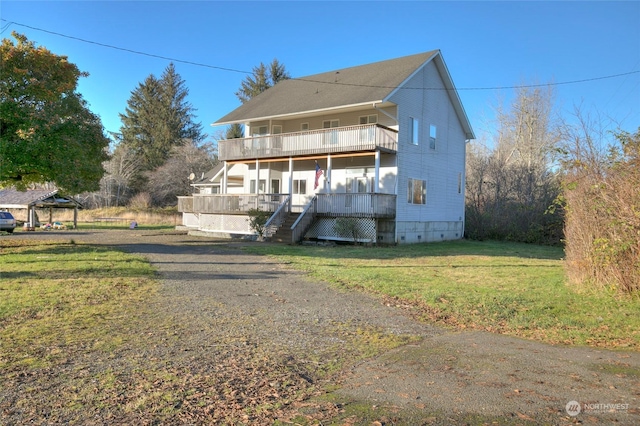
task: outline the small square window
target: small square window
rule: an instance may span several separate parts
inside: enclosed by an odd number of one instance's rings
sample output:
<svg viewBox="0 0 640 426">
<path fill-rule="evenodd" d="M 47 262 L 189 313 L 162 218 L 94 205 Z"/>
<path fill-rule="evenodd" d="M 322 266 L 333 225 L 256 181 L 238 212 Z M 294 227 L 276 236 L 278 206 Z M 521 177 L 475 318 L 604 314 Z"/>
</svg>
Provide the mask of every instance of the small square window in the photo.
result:
<svg viewBox="0 0 640 426">
<path fill-rule="evenodd" d="M 307 122 L 303 122 L 302 124 L 301 122 L 300 129 L 301 131 L 305 131 L 309 130 L 309 123 Z"/>
</svg>

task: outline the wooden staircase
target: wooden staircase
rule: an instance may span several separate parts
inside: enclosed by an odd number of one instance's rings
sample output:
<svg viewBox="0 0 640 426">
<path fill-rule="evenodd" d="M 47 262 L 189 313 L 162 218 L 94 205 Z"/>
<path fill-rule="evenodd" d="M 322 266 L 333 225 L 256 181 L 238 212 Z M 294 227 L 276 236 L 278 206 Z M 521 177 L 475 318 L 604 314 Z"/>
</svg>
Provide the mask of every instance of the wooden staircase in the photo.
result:
<svg viewBox="0 0 640 426">
<path fill-rule="evenodd" d="M 285 221 L 284 222 L 271 237 L 271 242 L 283 243 L 288 244 L 292 244 L 292 236 L 291 227 L 299 217 L 300 213 L 289 213 Z"/>
</svg>

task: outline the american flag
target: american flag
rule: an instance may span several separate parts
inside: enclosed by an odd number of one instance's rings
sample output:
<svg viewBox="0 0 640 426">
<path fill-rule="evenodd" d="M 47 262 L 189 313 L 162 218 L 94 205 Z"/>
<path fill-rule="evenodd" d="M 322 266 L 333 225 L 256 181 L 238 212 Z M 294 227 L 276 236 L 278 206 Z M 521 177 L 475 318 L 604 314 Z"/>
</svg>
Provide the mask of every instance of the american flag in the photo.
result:
<svg viewBox="0 0 640 426">
<path fill-rule="evenodd" d="M 319 180 L 323 173 L 323 171 L 320 167 L 317 161 L 315 163 L 316 171 L 315 176 L 314 191 L 319 185 Z"/>
</svg>

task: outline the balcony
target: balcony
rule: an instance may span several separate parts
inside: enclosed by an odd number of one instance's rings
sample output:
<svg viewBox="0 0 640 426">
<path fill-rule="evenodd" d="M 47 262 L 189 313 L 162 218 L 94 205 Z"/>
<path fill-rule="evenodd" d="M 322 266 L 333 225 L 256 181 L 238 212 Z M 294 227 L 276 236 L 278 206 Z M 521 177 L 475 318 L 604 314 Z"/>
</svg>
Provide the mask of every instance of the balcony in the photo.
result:
<svg viewBox="0 0 640 426">
<path fill-rule="evenodd" d="M 397 131 L 377 124 L 372 124 L 325 129 L 238 139 L 222 140 L 218 142 L 219 158 L 224 161 L 311 155 L 318 154 L 328 154 L 379 150 L 389 152 L 397 152 Z"/>
</svg>

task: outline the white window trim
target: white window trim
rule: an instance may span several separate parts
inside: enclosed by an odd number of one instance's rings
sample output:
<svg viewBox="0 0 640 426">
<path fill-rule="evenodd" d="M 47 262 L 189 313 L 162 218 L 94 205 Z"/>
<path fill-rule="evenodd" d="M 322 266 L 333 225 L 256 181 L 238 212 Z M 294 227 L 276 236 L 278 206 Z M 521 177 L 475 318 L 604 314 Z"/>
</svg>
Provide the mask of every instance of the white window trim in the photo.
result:
<svg viewBox="0 0 640 426">
<path fill-rule="evenodd" d="M 376 114 L 369 114 L 371 115 L 360 116 L 359 119 L 359 123 L 360 125 L 371 124 L 376 124 L 378 120 L 378 115 Z"/>
</svg>

